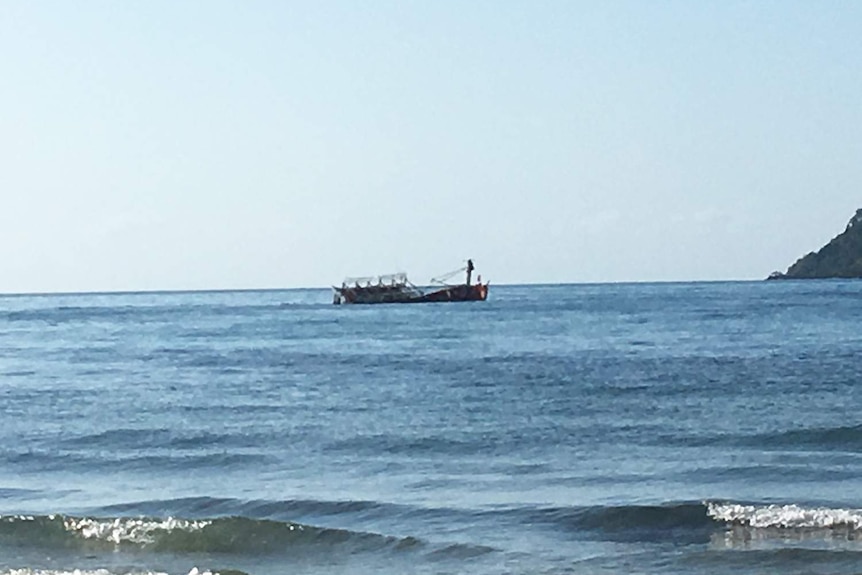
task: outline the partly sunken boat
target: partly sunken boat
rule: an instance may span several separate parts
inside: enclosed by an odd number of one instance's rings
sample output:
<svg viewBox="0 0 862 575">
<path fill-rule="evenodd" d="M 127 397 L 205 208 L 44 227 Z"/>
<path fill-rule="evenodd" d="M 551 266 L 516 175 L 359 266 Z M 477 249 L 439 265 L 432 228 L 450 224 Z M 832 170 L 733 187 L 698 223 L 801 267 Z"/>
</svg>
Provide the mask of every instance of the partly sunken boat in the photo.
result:
<svg viewBox="0 0 862 575">
<path fill-rule="evenodd" d="M 334 293 L 333 304 L 365 304 L 443 302 L 462 301 L 485 301 L 488 293 L 488 283 L 482 284 L 480 275 L 475 285 L 471 283 L 474 268 L 472 260 L 468 260 L 466 267 L 447 274 L 447 278 L 466 271 L 466 283 L 452 285 L 444 283 L 445 278 L 437 281 L 443 287 L 420 288 L 410 282 L 405 273 L 401 273 L 370 277 L 345 279 L 340 288 L 333 286 Z"/>
</svg>

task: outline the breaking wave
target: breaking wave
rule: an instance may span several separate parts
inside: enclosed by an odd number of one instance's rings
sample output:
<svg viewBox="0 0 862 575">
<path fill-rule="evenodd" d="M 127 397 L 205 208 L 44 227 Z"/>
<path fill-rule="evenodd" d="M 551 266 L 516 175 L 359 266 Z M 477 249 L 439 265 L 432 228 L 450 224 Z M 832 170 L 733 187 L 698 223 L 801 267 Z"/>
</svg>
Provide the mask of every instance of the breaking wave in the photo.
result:
<svg viewBox="0 0 862 575">
<path fill-rule="evenodd" d="M 0 575 L 113 575 L 112 572 L 106 569 L 74 569 L 70 570 L 58 569 L 47 569 L 20 568 L 14 569 L 0 570 Z M 188 575 L 248 575 L 238 571 L 219 571 L 215 572 L 208 570 L 200 570 L 195 567 L 190 570 Z M 123 575 L 169 575 L 161 571 L 140 570 L 142 571 L 125 571 Z"/>
<path fill-rule="evenodd" d="M 102 550 L 119 549 L 180 553 L 228 553 L 238 555 L 257 555 L 304 548 L 329 550 L 342 549 L 349 553 L 387 549 L 406 549 L 422 545 L 420 541 L 410 537 L 402 538 L 370 533 L 319 527 L 290 522 L 232 517 L 211 519 L 151 518 L 107 518 L 54 515 L 40 516 L 15 515 L 0 517 L 0 542 L 49 548 Z"/>
<path fill-rule="evenodd" d="M 661 505 L 638 505 L 559 508 L 541 510 L 534 513 L 531 522 L 547 523 L 582 536 L 620 542 L 650 542 L 707 543 L 717 534 L 733 531 L 744 538 L 787 538 L 826 539 L 843 538 L 862 539 L 862 509 L 821 507 L 796 504 L 746 504 L 730 502 L 705 501 L 697 502 L 672 503 Z"/>
<path fill-rule="evenodd" d="M 707 502 L 707 515 L 716 521 L 731 525 L 763 529 L 820 530 L 832 530 L 836 529 L 862 532 L 862 509 L 851 509 L 820 507 L 806 507 L 794 504 L 778 505 L 747 505 L 732 503 Z"/>
</svg>

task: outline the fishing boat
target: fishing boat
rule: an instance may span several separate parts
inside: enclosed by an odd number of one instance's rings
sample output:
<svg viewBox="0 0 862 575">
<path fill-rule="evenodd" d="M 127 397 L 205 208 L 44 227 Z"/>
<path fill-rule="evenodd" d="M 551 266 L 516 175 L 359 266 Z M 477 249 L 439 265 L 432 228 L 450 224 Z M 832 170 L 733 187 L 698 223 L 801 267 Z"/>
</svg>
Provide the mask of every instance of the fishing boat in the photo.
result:
<svg viewBox="0 0 862 575">
<path fill-rule="evenodd" d="M 487 299 L 489 285 L 487 282 L 483 284 L 479 275 L 476 284 L 472 284 L 472 273 L 475 269 L 472 260 L 468 260 L 465 266 L 431 282 L 441 285 L 422 288 L 415 285 L 408 280 L 406 273 L 400 273 L 369 277 L 345 279 L 340 287 L 333 286 L 333 303 L 337 305 L 346 304 L 416 303 L 470 301 L 483 301 Z M 447 284 L 445 280 L 466 271 L 466 282 L 461 284 Z"/>
</svg>

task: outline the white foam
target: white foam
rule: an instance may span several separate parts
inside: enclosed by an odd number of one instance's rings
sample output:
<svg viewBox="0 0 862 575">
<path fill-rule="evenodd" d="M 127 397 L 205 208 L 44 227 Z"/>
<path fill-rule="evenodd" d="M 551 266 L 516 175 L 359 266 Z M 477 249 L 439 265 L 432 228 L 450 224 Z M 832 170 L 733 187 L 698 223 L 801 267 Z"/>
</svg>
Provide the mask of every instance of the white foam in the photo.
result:
<svg viewBox="0 0 862 575">
<path fill-rule="evenodd" d="M 116 574 L 105 569 L 85 570 L 78 569 L 66 570 L 50 570 L 22 568 L 23 569 L 12 569 L 5 571 L 0 571 L 0 575 L 168 575 L 167 573 L 150 571 L 132 572 L 125 572 L 121 574 Z M 218 573 L 208 570 L 201 571 L 196 566 L 190 570 L 188 575 L 219 575 Z"/>
<path fill-rule="evenodd" d="M 147 544 L 155 541 L 155 535 L 160 532 L 167 532 L 175 530 L 190 531 L 197 531 L 211 524 L 211 521 L 192 521 L 173 518 L 169 517 L 162 520 L 148 519 L 117 518 L 112 520 L 100 519 L 66 517 L 63 522 L 66 530 L 87 539 L 96 539 L 120 544 L 124 542 L 142 544 Z"/>
<path fill-rule="evenodd" d="M 113 573 L 105 569 L 86 570 L 78 569 L 66 570 L 38 569 L 23 568 L 19 569 L 12 569 L 5 571 L 0 571 L 0 575 L 168 575 L 167 573 L 161 572 L 146 571 L 134 572 L 129 572 L 118 574 Z"/>
<path fill-rule="evenodd" d="M 862 509 L 840 509 L 821 507 L 808 508 L 793 504 L 787 505 L 774 505 L 762 506 L 707 502 L 708 515 L 718 521 L 757 528 L 816 529 L 824 529 L 839 528 L 855 530 L 862 529 Z"/>
<path fill-rule="evenodd" d="M 8 516 L 0 516 L 0 521 L 8 523 L 12 523 L 20 521 L 33 521 L 36 519 L 32 516 L 16 515 L 12 515 Z"/>
</svg>

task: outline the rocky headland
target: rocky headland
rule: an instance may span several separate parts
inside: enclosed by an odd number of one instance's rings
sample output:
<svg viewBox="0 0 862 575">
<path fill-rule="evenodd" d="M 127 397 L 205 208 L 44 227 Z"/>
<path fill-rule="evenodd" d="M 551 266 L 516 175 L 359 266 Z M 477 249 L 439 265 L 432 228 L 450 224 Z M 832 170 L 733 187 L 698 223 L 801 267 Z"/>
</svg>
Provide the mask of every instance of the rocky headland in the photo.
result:
<svg viewBox="0 0 862 575">
<path fill-rule="evenodd" d="M 862 209 L 858 209 L 848 224 L 845 231 L 834 238 L 817 252 L 812 252 L 802 257 L 789 267 L 785 273 L 773 272 L 768 279 L 809 279 L 832 278 L 862 278 Z"/>
</svg>

